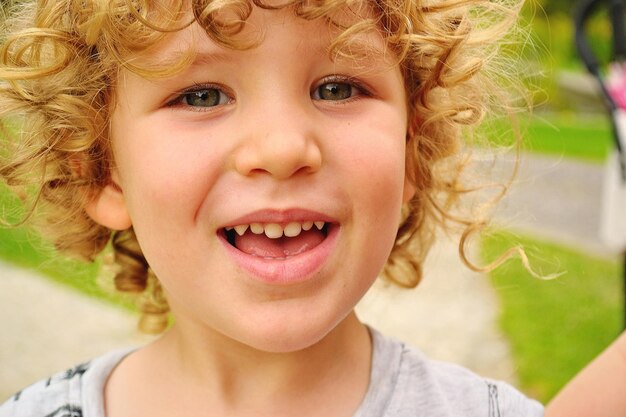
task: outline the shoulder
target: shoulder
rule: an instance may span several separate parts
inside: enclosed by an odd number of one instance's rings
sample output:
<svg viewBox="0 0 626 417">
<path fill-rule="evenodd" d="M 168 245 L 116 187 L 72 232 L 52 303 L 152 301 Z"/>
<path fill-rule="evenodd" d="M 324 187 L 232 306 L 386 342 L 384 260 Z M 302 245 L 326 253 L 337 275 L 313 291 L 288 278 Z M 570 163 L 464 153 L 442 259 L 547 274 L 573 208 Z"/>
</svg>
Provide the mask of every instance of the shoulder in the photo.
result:
<svg viewBox="0 0 626 417">
<path fill-rule="evenodd" d="M 460 366 L 428 359 L 420 352 L 397 341 L 377 335 L 376 350 L 388 352 L 385 355 L 379 353 L 379 358 L 385 356 L 388 361 L 392 357 L 393 367 L 387 367 L 387 377 L 380 382 L 386 386 L 390 393 L 385 408 L 385 415 L 394 416 L 414 416 L 427 412 L 429 416 L 438 417 L 501 417 L 511 416 L 518 417 L 543 417 L 543 408 L 541 404 L 528 398 L 507 383 L 483 378 Z"/>
<path fill-rule="evenodd" d="M 72 368 L 35 383 L 15 394 L 4 403 L 0 405 L 0 417 L 83 417 L 85 406 L 97 410 L 102 408 L 102 394 L 105 382 L 112 369 L 131 351 L 127 349 L 110 353 L 88 362 L 80 364 Z M 89 413 L 91 415 L 98 416 L 102 413 Z"/>
<path fill-rule="evenodd" d="M 80 380 L 89 367 L 91 363 L 84 363 L 43 380 L 39 381 L 17 393 L 0 406 L 0 417 L 45 416 L 55 417 L 59 416 L 78 417 L 82 416 L 80 409 Z"/>
<path fill-rule="evenodd" d="M 544 415 L 543 406 L 538 402 L 529 398 L 508 383 L 484 378 L 465 368 L 452 364 L 430 360 L 409 351 L 406 355 L 407 363 L 407 384 L 406 388 L 410 393 L 410 388 L 421 375 L 422 382 L 421 387 L 431 390 L 433 402 L 439 402 L 438 406 L 444 406 L 452 411 L 450 416 L 481 416 L 490 417 L 495 416 L 540 417 Z M 411 363 L 421 362 L 420 368 L 421 372 L 410 375 Z"/>
</svg>

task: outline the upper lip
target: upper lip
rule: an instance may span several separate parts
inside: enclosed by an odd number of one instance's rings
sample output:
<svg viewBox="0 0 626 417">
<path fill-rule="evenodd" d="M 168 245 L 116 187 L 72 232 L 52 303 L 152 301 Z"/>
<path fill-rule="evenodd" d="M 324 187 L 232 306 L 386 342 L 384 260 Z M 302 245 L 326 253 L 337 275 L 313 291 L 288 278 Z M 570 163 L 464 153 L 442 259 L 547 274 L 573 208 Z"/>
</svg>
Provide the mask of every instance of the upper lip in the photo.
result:
<svg viewBox="0 0 626 417">
<path fill-rule="evenodd" d="M 263 209 L 255 211 L 229 221 L 221 228 L 238 226 L 243 224 L 262 223 L 266 224 L 271 223 L 284 224 L 292 222 L 319 221 L 323 221 L 329 223 L 337 223 L 337 220 L 326 214 L 308 209 L 298 208 L 292 208 L 290 209 Z"/>
</svg>

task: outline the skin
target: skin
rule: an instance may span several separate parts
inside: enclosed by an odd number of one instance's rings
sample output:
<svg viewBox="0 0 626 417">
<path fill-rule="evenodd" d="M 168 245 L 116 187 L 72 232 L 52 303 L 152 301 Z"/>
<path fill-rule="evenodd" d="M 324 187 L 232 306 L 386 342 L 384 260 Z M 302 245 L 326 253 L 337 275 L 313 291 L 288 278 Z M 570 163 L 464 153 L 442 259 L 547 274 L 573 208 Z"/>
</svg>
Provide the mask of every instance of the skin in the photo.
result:
<svg viewBox="0 0 626 417">
<path fill-rule="evenodd" d="M 119 230 L 133 225 L 146 258 L 164 287 L 176 323 L 160 340 L 128 356 L 114 371 L 105 387 L 106 416 L 230 415 L 318 415 L 351 416 L 368 390 L 372 345 L 367 329 L 356 317 L 352 309 L 376 279 L 393 246 L 403 204 L 413 193 L 405 178 L 406 98 L 401 73 L 383 54 L 371 57 L 365 67 L 347 59 L 330 60 L 326 49 L 333 35 L 324 21 L 308 22 L 293 16 L 289 10 L 269 11 L 255 9 L 242 36 L 264 37 L 261 45 L 243 52 L 218 47 L 196 24 L 167 38 L 148 59 L 174 57 L 193 47 L 199 58 L 185 71 L 167 79 L 145 79 L 123 70 L 115 90 L 116 100 L 111 122 L 111 137 L 115 162 L 111 184 L 89 205 L 87 212 L 99 223 Z M 263 221 L 271 218 L 282 222 L 322 218 L 333 225 L 333 236 L 326 252 L 262 265 L 259 275 L 234 257 L 221 235 L 223 229 L 251 219 Z M 382 51 L 385 44 L 377 33 L 360 37 L 363 43 Z M 330 82 L 349 96 L 340 99 L 321 97 Z M 209 107 L 194 105 L 206 93 L 217 94 L 216 105 Z"/>
<path fill-rule="evenodd" d="M 626 333 L 624 333 L 599 356 L 573 379 L 548 405 L 545 413 L 546 417 L 613 417 L 626 415 Z"/>
</svg>

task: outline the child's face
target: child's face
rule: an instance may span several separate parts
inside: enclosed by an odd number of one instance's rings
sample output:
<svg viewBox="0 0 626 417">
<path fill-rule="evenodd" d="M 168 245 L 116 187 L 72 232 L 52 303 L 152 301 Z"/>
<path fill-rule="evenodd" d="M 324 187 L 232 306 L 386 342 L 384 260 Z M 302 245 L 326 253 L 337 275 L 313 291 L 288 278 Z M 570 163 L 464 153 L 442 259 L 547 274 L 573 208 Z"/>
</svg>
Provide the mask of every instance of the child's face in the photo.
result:
<svg viewBox="0 0 626 417">
<path fill-rule="evenodd" d="M 235 340 L 261 350 L 283 352 L 304 348 L 320 340 L 349 314 L 380 272 L 394 243 L 403 200 L 410 196 L 404 173 L 407 114 L 401 71 L 381 54 L 357 65 L 347 59 L 330 60 L 326 50 L 331 37 L 327 22 L 307 22 L 286 11 L 254 11 L 244 35 L 263 27 L 264 42 L 249 51 L 235 51 L 217 46 L 196 24 L 164 42 L 153 55 L 154 59 L 171 57 L 191 46 L 199 51 L 195 63 L 182 73 L 167 79 L 148 80 L 127 72 L 121 74 L 116 92 L 116 104 L 110 128 L 116 165 L 114 176 L 123 191 L 123 200 L 146 257 L 163 284 L 179 327 L 201 329 L 216 337 Z M 259 225 L 278 224 L 292 237 L 271 239 L 248 230 L 240 237 L 229 227 L 251 225 L 255 232 Z M 382 51 L 384 42 L 376 33 L 360 39 Z M 323 229 L 302 230 L 313 222 L 325 222 Z M 264 228 L 269 235 L 282 232 L 275 225 Z"/>
</svg>

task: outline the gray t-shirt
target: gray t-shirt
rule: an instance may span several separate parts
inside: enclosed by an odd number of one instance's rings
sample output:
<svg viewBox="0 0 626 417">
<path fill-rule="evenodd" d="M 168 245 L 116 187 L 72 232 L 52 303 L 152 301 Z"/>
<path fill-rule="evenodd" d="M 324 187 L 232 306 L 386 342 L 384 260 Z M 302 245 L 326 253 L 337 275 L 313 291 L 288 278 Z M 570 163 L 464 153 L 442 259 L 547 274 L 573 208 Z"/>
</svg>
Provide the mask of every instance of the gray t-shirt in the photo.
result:
<svg viewBox="0 0 626 417">
<path fill-rule="evenodd" d="M 370 386 L 363 402 L 353 417 L 530 417 L 542 417 L 544 413 L 542 404 L 528 398 L 507 383 L 485 379 L 460 366 L 428 359 L 420 352 L 393 339 L 385 337 L 376 331 L 372 330 L 374 345 Z"/>
<path fill-rule="evenodd" d="M 543 407 L 537 402 L 527 398 L 508 384 L 484 379 L 459 366 L 429 360 L 419 352 L 397 341 L 383 336 L 376 331 L 371 330 L 374 344 L 372 370 L 369 389 L 354 417 L 543 417 Z M 16 394 L 0 406 L 0 417 L 104 417 L 103 395 L 104 385 L 111 371 L 132 349 L 113 352 L 42 381 L 36 383 Z"/>
</svg>

